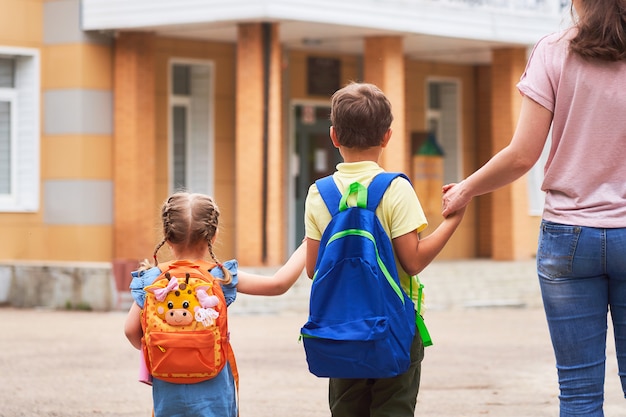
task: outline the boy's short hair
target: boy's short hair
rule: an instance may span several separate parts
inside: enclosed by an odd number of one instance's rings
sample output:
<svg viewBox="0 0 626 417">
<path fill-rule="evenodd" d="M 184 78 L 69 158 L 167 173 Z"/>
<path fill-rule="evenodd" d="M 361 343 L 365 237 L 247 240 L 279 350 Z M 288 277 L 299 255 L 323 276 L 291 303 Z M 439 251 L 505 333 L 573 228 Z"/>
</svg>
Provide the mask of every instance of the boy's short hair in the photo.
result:
<svg viewBox="0 0 626 417">
<path fill-rule="evenodd" d="M 376 85 L 365 83 L 350 83 L 333 94 L 331 101 L 331 111 L 330 118 L 339 142 L 344 147 L 364 149 L 375 146 L 380 146 L 385 134 L 389 129 L 393 120 L 391 109 L 391 104 L 382 91 Z"/>
</svg>

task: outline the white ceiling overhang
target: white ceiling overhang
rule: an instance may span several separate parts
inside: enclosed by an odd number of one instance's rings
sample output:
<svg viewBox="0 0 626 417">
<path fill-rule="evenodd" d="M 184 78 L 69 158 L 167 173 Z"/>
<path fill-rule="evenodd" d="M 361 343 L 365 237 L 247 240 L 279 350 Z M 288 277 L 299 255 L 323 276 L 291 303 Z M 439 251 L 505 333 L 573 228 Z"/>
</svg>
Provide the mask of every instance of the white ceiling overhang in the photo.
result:
<svg viewBox="0 0 626 417">
<path fill-rule="evenodd" d="M 82 0 L 81 18 L 83 30 L 106 31 L 138 30 L 154 32 L 162 36 L 166 36 L 229 42 L 237 42 L 237 24 L 244 22 L 279 22 L 281 43 L 288 49 L 301 49 L 360 54 L 363 49 L 363 37 L 385 35 L 403 36 L 406 56 L 416 59 L 471 63 L 489 62 L 491 49 L 509 46 L 532 46 L 542 35 L 562 29 L 569 23 L 568 8 L 561 5 L 561 0 L 131 0 Z"/>
</svg>

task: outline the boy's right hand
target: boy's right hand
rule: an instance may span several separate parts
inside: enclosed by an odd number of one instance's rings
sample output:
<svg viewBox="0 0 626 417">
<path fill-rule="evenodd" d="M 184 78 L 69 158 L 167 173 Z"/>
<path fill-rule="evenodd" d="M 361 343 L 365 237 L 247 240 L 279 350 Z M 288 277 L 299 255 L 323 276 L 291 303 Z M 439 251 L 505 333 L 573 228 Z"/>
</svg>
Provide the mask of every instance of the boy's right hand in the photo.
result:
<svg viewBox="0 0 626 417">
<path fill-rule="evenodd" d="M 467 206 L 463 206 L 463 207 L 455 211 L 450 213 L 446 216 L 445 215 L 445 219 L 452 220 L 456 220 L 461 221 L 465 213 L 466 209 Z"/>
</svg>

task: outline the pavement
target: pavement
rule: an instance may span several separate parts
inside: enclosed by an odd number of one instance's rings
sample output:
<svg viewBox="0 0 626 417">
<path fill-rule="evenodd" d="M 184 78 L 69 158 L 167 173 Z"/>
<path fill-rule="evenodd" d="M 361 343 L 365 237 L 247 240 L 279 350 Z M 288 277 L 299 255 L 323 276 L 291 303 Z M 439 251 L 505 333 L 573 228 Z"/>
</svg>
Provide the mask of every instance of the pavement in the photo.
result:
<svg viewBox="0 0 626 417">
<path fill-rule="evenodd" d="M 543 312 L 536 297 L 535 278 L 522 276 L 523 284 L 508 282 L 504 276 L 515 275 L 515 268 L 528 272 L 529 265 L 494 265 L 491 269 L 496 277 L 509 270 L 499 281 L 485 273 L 460 273 L 452 267 L 467 270 L 467 265 L 448 264 L 429 270 L 442 281 L 431 285 L 433 275 L 424 274 L 431 301 L 426 321 L 435 344 L 426 350 L 416 416 L 460 417 L 471 416 L 536 417 L 558 416 L 558 389 L 553 356 Z M 18 309 L 6 307 L 0 309 L 0 417 L 79 416 L 115 417 L 151 415 L 151 389 L 137 381 L 138 353 L 123 336 L 124 311 L 102 312 L 63 311 L 44 309 Z M 327 402 L 327 380 L 318 378 L 308 372 L 302 345 L 298 340 L 299 329 L 306 320 L 306 302 L 302 298 L 308 283 L 304 282 L 284 295 L 277 297 L 242 297 L 231 307 L 229 319 L 232 341 L 240 372 L 240 415 L 258 417 L 329 417 Z M 626 416 L 626 408 L 617 375 L 614 344 L 610 336 L 607 350 L 607 370 L 605 416 L 610 417 Z M 457 287 L 441 272 L 445 269 L 458 283 Z M 497 288 L 496 282 L 507 288 Z M 455 294 L 443 294 L 444 290 Z"/>
</svg>

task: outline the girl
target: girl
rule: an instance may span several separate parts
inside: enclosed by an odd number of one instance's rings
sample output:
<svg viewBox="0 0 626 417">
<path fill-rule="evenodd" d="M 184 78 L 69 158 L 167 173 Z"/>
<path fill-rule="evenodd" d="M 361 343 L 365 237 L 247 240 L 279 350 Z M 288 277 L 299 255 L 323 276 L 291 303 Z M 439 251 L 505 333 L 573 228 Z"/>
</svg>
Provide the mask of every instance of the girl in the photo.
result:
<svg viewBox="0 0 626 417">
<path fill-rule="evenodd" d="M 140 318 L 145 299 L 145 287 L 151 284 L 162 273 L 157 266 L 157 252 L 164 244 L 168 244 L 175 259 L 194 261 L 210 259 L 218 265 L 211 272 L 215 277 L 220 279 L 227 305 L 234 301 L 237 292 L 260 295 L 278 295 L 287 291 L 298 278 L 304 269 L 306 248 L 304 243 L 298 248 L 284 266 L 271 277 L 262 276 L 239 271 L 235 260 L 220 264 L 213 251 L 213 246 L 217 236 L 219 211 L 213 199 L 207 195 L 178 192 L 168 198 L 161 210 L 164 239 L 155 247 L 153 268 L 145 261 L 139 271 L 133 272 L 133 279 L 130 286 L 135 301 L 131 307 L 125 323 L 125 333 L 131 344 L 137 349 L 141 349 L 142 330 Z M 203 382 L 191 384 L 178 384 L 166 382 L 155 378 L 143 382 L 152 383 L 154 416 L 209 416 L 234 417 L 238 415 L 236 396 L 235 370 L 227 363 L 221 372 L 213 378 Z"/>
</svg>

